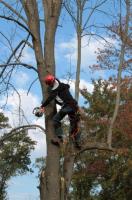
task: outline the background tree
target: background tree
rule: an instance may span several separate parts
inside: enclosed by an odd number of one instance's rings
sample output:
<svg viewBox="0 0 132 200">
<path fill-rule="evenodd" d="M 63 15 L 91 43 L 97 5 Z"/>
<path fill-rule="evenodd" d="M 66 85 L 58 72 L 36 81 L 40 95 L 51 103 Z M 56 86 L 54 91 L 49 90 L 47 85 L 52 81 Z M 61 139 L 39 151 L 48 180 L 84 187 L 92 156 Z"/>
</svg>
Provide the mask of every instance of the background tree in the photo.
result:
<svg viewBox="0 0 132 200">
<path fill-rule="evenodd" d="M 121 95 L 121 101 L 117 118 L 114 126 L 113 133 L 113 146 L 118 150 L 112 153 L 110 152 L 100 151 L 94 150 L 81 154 L 76 160 L 75 168 L 71 186 L 73 187 L 71 194 L 71 198 L 76 199 L 99 199 L 107 199 L 109 198 L 113 200 L 117 199 L 117 198 L 121 200 L 126 199 L 131 199 L 131 168 L 131 160 L 132 156 L 131 151 L 131 145 L 132 143 L 130 130 L 132 130 L 131 123 L 131 107 L 132 99 L 131 97 L 132 79 L 126 77 L 122 80 Z M 112 79 L 105 81 L 101 79 L 97 81 L 93 81 L 94 85 L 94 89 L 92 94 L 85 90 L 82 93 L 86 100 L 88 104 L 85 108 L 86 115 L 84 128 L 85 127 L 89 126 L 89 133 L 86 137 L 93 138 L 100 141 L 106 140 L 107 132 L 106 130 L 108 129 L 110 120 L 114 109 L 116 92 L 116 80 Z"/>
<path fill-rule="evenodd" d="M 20 132 L 20 133 L 16 135 L 16 134 L 2 142 L 2 143 L 0 146 L 0 199 L 7 199 L 7 194 L 6 190 L 8 186 L 8 182 L 11 178 L 12 177 L 20 175 L 22 175 L 28 172 L 32 172 L 32 170 L 30 166 L 31 163 L 30 156 L 31 151 L 34 149 L 35 142 L 30 139 L 30 137 L 28 137 L 26 132 Z M 4 128 L 6 128 L 9 126 L 8 123 L 8 118 L 3 115 L 3 113 L 0 113 L 0 128 L 3 129 L 3 133 L 4 132 Z"/>
<path fill-rule="evenodd" d="M 130 66 L 131 62 L 129 58 L 131 50 L 131 43 L 129 46 L 128 41 L 131 41 L 131 2 L 128 0 L 125 2 L 126 11 L 125 9 L 125 17 L 122 16 L 122 11 L 121 4 L 122 6 L 122 1 L 120 1 L 120 5 L 119 20 L 115 22 L 113 22 L 112 26 L 108 27 L 108 28 L 111 32 L 112 39 L 113 37 L 117 43 L 115 44 L 110 47 L 110 46 L 107 47 L 101 51 L 99 51 L 98 59 L 99 65 L 95 65 L 98 66 L 99 66 L 99 68 L 103 66 L 108 69 L 112 69 L 112 67 L 116 68 L 118 73 L 117 74 L 117 91 L 115 108 L 111 119 L 110 126 L 108 131 L 108 135 L 107 142 L 109 144 L 109 148 L 112 144 L 112 132 L 113 128 L 118 112 L 120 102 L 121 82 L 122 74 L 124 67 L 124 65 L 126 69 L 128 64 L 128 69 L 130 69 Z"/>
<path fill-rule="evenodd" d="M 99 1 L 97 0 L 95 2 L 91 1 L 83 0 L 65 0 L 64 3 L 64 5 L 66 9 L 70 16 L 75 28 L 77 36 L 77 62 L 76 69 L 75 88 L 75 98 L 78 102 L 79 98 L 79 93 L 80 75 L 81 70 L 82 52 L 82 38 L 85 36 L 89 36 L 89 38 L 87 38 L 88 42 L 88 43 L 92 36 L 96 36 L 101 37 L 100 35 L 96 33 L 96 22 L 92 20 L 94 18 L 94 14 L 96 14 L 96 12 L 104 12 L 102 11 L 101 10 L 101 6 L 105 4 L 108 1 L 106 0 Z M 94 34 L 92 33 L 95 32 Z"/>
</svg>

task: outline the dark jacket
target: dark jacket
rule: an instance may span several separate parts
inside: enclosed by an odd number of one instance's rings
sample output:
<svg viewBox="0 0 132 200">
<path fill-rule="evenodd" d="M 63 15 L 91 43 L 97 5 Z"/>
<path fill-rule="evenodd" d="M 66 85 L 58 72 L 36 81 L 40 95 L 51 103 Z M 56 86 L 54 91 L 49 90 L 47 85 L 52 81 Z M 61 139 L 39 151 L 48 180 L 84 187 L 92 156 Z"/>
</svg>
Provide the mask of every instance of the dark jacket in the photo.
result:
<svg viewBox="0 0 132 200">
<path fill-rule="evenodd" d="M 74 107 L 78 106 L 77 105 L 77 102 L 76 101 L 72 96 L 69 90 L 70 86 L 67 84 L 61 82 L 57 79 L 56 79 L 58 82 L 59 83 L 57 88 L 53 90 L 54 89 L 50 88 L 49 96 L 43 103 L 42 101 L 42 106 L 40 107 L 44 107 L 46 106 L 53 100 L 55 100 L 57 104 L 65 106 L 68 105 Z M 62 102 L 60 103 L 57 99 L 58 96 Z"/>
</svg>

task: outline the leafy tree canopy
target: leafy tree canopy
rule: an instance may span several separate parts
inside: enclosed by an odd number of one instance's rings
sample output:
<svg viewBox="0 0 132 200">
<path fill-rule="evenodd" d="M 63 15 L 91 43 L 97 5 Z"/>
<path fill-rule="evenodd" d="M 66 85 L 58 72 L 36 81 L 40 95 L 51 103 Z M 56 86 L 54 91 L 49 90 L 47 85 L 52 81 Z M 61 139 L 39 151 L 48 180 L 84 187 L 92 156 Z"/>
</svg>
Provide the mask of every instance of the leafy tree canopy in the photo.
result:
<svg viewBox="0 0 132 200">
<path fill-rule="evenodd" d="M 10 180 L 10 178 L 14 176 L 26 174 L 24 173 L 28 172 L 32 172 L 32 170 L 30 167 L 31 162 L 30 157 L 30 153 L 34 148 L 35 142 L 31 140 L 31 139 L 27 134 L 26 132 L 19 132 L 21 133 L 14 134 L 6 139 L 1 145 L 0 148 L 0 199 L 6 199 L 6 191 L 8 180 Z M 0 129 L 5 128 L 10 125 L 8 125 L 8 118 L 3 115 L 5 114 L 1 113 L 0 114 Z"/>
<path fill-rule="evenodd" d="M 132 83 L 130 78 L 125 77 L 122 81 L 121 96 L 119 111 L 114 127 L 113 134 L 113 146 L 119 150 L 113 153 L 102 151 L 94 150 L 85 152 L 78 157 L 76 161 L 72 182 L 72 186 L 73 190 L 71 193 L 71 198 L 79 200 L 85 200 L 89 199 L 94 200 L 105 200 L 109 199 L 114 200 L 118 199 L 121 200 L 127 200 L 131 199 L 132 194 L 131 189 L 132 181 L 132 152 L 132 144 L 131 140 L 132 136 L 131 134 L 132 126 L 132 114 L 131 110 L 132 106 L 132 98 L 131 93 L 132 87 Z M 104 80 L 93 81 L 94 87 L 93 93 L 89 93 L 88 91 L 84 90 L 80 91 L 86 100 L 87 107 L 84 108 L 86 113 L 85 124 L 87 124 L 87 132 L 90 132 L 89 137 L 97 138 L 97 140 L 103 140 L 105 141 L 110 118 L 111 118 L 114 107 L 115 101 L 115 96 L 116 80 L 110 78 L 108 81 Z"/>
</svg>

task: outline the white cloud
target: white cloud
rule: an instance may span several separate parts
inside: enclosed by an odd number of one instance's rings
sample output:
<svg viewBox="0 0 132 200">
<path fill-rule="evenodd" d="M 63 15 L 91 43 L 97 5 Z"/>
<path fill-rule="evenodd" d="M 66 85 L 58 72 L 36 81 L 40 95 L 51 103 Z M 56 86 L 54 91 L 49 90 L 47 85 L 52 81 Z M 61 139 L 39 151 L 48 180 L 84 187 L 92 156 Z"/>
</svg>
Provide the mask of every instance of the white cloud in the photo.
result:
<svg viewBox="0 0 132 200">
<path fill-rule="evenodd" d="M 20 55 L 19 61 L 18 59 L 18 63 L 23 63 L 28 64 L 34 66 L 36 66 L 36 61 L 33 49 L 27 45 L 26 45 L 22 51 L 21 53 L 21 48 L 17 51 L 16 56 L 16 57 L 13 57 L 15 58 L 11 60 L 15 62 L 16 62 L 16 58 L 18 58 Z M 8 51 L 7 54 L 9 53 Z M 3 48 L 2 49 L 3 51 Z"/>
<path fill-rule="evenodd" d="M 27 84 L 30 80 L 30 78 L 27 74 L 27 73 L 20 71 L 19 70 L 19 74 L 15 73 L 17 74 L 14 74 L 13 79 L 15 80 L 15 84 L 18 85 L 16 86 L 22 88 L 23 87 L 27 85 Z"/>
<path fill-rule="evenodd" d="M 40 129 L 36 128 L 38 129 L 29 131 L 29 134 L 33 141 L 34 139 L 37 143 L 35 150 L 36 151 L 34 151 L 32 156 L 38 157 L 45 156 L 46 156 L 47 149 L 46 140 L 46 136 L 44 132 Z M 32 123 L 33 124 L 39 125 L 44 128 L 45 128 L 44 118 L 43 117 L 41 118 L 35 118 Z"/>
<path fill-rule="evenodd" d="M 21 59 L 20 57 L 21 62 L 32 64 L 33 64 L 37 63 L 35 61 L 35 57 L 33 51 L 31 51 L 31 48 L 27 46 L 26 46 L 23 51 L 22 54 Z"/>
<path fill-rule="evenodd" d="M 6 115 L 9 119 L 9 122 L 13 129 L 14 128 L 22 125 L 26 125 L 28 121 L 29 124 L 36 124 L 41 126 L 44 127 L 44 118 L 38 118 L 38 119 L 34 116 L 32 112 L 34 107 L 38 106 L 40 105 L 40 101 L 38 97 L 35 95 L 31 93 L 30 92 L 27 96 L 27 91 L 25 90 L 19 89 L 18 91 L 21 97 L 21 101 L 20 102 L 19 96 L 15 93 L 10 93 L 7 104 L 8 110 L 4 111 L 5 117 Z M 46 155 L 46 147 L 45 136 L 40 129 L 35 129 L 37 130 L 33 130 L 29 131 L 29 134 L 32 139 L 38 142 L 37 143 L 34 154 L 32 155 L 38 155 L 39 157 L 41 153 L 41 155 Z M 3 98 L 0 102 L 1 106 L 4 102 L 5 104 L 5 98 Z M 21 103 L 21 108 L 20 117 L 19 114 L 19 107 Z"/>
<path fill-rule="evenodd" d="M 45 133 L 44 133 L 39 129 L 35 129 L 37 130 L 31 130 L 29 131 L 29 135 L 33 141 L 36 141 L 35 151 L 32 152 L 32 157 L 33 159 L 39 157 L 43 157 L 41 156 L 45 157 L 47 153 L 46 154 L 47 150 L 46 137 Z"/>
<path fill-rule="evenodd" d="M 6 110 L 6 115 L 9 117 L 11 125 L 13 126 L 17 126 L 19 123 L 18 124 L 19 115 L 19 111 L 22 111 L 20 115 L 22 119 L 23 114 L 25 116 L 27 120 L 31 121 L 33 117 L 32 111 L 34 107 L 38 106 L 40 104 L 37 96 L 31 93 L 30 92 L 27 96 L 27 91 L 22 89 L 20 89 L 18 91 L 19 95 L 16 93 L 12 93 L 11 91 L 8 97 L 7 107 L 9 108 L 7 112 Z M 1 105 L 5 103 L 6 99 L 4 97 L 1 101 Z M 21 109 L 19 110 L 19 106 L 21 106 Z M 24 122 L 22 123 L 25 123 L 25 119 Z"/>
<path fill-rule="evenodd" d="M 87 88 L 87 89 L 91 94 L 93 92 L 93 88 L 94 88 L 92 83 L 86 81 L 82 79 L 80 81 L 80 89 L 84 89 Z"/>
<path fill-rule="evenodd" d="M 87 88 L 87 89 L 91 94 L 93 90 L 93 84 L 89 82 L 85 81 L 87 80 L 81 79 L 80 78 L 80 83 L 79 88 L 82 89 Z M 70 85 L 70 89 L 73 94 L 75 91 L 75 80 L 70 80 L 68 83 Z M 68 80 L 64 80 L 64 79 L 60 81 L 67 83 L 67 81 Z"/>
<path fill-rule="evenodd" d="M 8 195 L 11 200 L 15 200 L 19 199 L 23 200 L 30 199 L 34 200 L 39 198 L 39 193 L 37 189 L 32 192 L 28 192 L 27 189 L 30 183 L 30 187 L 35 188 L 38 184 L 35 177 L 35 175 L 36 177 L 38 172 L 34 172 L 34 174 L 25 175 L 25 176 L 17 177 L 14 178 L 16 185 L 12 184 L 12 178 L 9 183 L 8 194 Z M 40 105 L 40 102 L 39 97 L 30 92 L 28 96 L 27 95 L 27 91 L 25 90 L 19 89 L 18 91 L 21 96 L 21 106 L 24 113 L 27 119 L 30 123 L 31 124 L 36 124 L 44 127 L 44 118 L 36 118 L 32 113 L 33 108 Z M 38 128 L 29 131 L 28 134 L 31 138 L 33 140 L 37 143 L 35 147 L 35 150 L 31 152 L 31 157 L 32 163 L 34 163 L 36 158 L 44 156 L 46 156 L 47 149 L 46 140 L 45 134 L 39 129 Z M 18 120 L 18 116 L 19 98 L 17 94 L 15 93 L 12 94 L 10 91 L 7 104 L 8 110 L 3 112 L 5 113 L 4 114 L 9 117 L 10 122 L 13 128 L 17 127 L 19 125 Z M 6 102 L 4 97 L 0 102 L 1 105 Z M 26 120 L 22 120 L 20 125 L 24 125 L 26 124 Z M 19 185 L 20 181 L 22 185 Z"/>
<path fill-rule="evenodd" d="M 82 68 L 84 68 L 88 67 L 88 66 L 96 63 L 96 52 L 98 48 L 103 48 L 104 44 L 105 44 L 104 40 L 100 38 L 101 39 L 95 40 L 96 39 L 91 39 L 89 40 L 87 36 L 82 38 Z M 77 56 L 77 39 L 75 35 L 72 39 L 67 42 L 63 42 L 59 44 L 59 48 L 63 51 L 65 58 L 70 59 L 76 64 Z M 113 44 L 116 41 L 109 39 L 111 38 L 105 38 L 108 42 Z"/>
</svg>

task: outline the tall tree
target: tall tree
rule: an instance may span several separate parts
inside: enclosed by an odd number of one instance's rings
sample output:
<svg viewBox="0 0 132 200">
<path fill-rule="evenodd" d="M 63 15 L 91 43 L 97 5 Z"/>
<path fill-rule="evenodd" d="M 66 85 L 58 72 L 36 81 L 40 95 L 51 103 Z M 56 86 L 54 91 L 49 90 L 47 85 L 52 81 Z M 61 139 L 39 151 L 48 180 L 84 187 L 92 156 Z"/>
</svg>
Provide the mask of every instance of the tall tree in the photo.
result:
<svg viewBox="0 0 132 200">
<path fill-rule="evenodd" d="M 24 66 L 37 72 L 40 82 L 42 88 L 42 92 L 43 98 L 46 98 L 48 94 L 45 86 L 43 81 L 43 77 L 48 73 L 55 74 L 54 46 L 55 42 L 55 35 L 57 27 L 59 17 L 61 9 L 62 1 L 60 0 L 49 0 L 51 1 L 44 0 L 40 3 L 43 8 L 44 14 L 44 20 L 43 22 L 45 26 L 45 32 L 43 41 L 44 43 L 44 50 L 42 40 L 40 33 L 40 18 L 38 8 L 38 4 L 39 2 L 35 0 L 31 0 L 27 1 L 23 0 L 16 3 L 17 4 L 11 5 L 10 3 L 6 3 L 6 1 L 0 1 L 0 3 L 3 7 L 7 9 L 7 13 L 1 14 L 1 18 L 8 20 L 15 23 L 21 27 L 24 31 L 25 36 L 25 30 L 28 35 L 24 40 L 20 41 L 16 48 L 12 52 L 6 64 L 0 66 L 3 68 L 1 72 L 1 77 L 3 81 L 6 85 L 6 89 L 9 88 L 9 81 L 12 74 L 11 70 L 12 71 L 14 67 L 20 65 Z M 46 112 L 46 117 L 45 124 L 46 122 L 47 144 L 47 148 L 46 177 L 45 184 L 43 190 L 44 191 L 42 199 L 60 199 L 60 181 L 59 176 L 60 178 L 59 167 L 59 150 L 50 143 L 50 141 L 54 134 L 54 129 L 52 123 L 52 118 L 55 112 L 54 109 L 54 103 L 47 107 Z M 11 63 L 16 56 L 16 53 L 19 48 L 21 48 L 21 54 L 26 44 L 29 44 L 33 49 L 36 58 L 37 68 L 30 66 L 27 64 L 22 64 L 22 62 L 19 62 L 19 58 L 21 55 L 18 56 L 14 63 Z M 4 72 L 7 70 L 7 66 L 11 66 L 12 68 L 6 76 L 4 76 Z M 28 41 L 30 35 L 30 40 L 32 40 L 32 45 Z M 11 16 L 7 14 L 11 12 Z M 19 8 L 19 11 L 16 10 Z M 23 11 L 21 11 L 23 7 Z"/>
<path fill-rule="evenodd" d="M 132 3 L 128 0 L 123 3 L 122 1 L 118 1 L 120 2 L 120 8 L 118 20 L 114 21 L 112 25 L 107 28 L 110 32 L 109 37 L 115 41 L 111 46 L 107 46 L 103 50 L 99 50 L 98 61 L 98 65 L 97 63 L 96 67 L 108 69 L 116 69 L 117 71 L 117 87 L 116 102 L 115 107 L 108 131 L 108 135 L 107 142 L 110 148 L 112 145 L 112 132 L 116 119 L 118 112 L 120 101 L 120 96 L 122 73 L 125 70 L 130 70 L 131 63 L 131 59 L 129 59 L 131 52 L 131 42 L 130 43 L 127 41 L 131 41 L 131 4 Z M 125 10 L 125 14 L 123 16 L 122 11 L 122 4 L 124 5 L 123 9 Z"/>
<path fill-rule="evenodd" d="M 129 27 L 130 19 L 130 5 L 131 5 L 129 0 L 126 0 L 126 9 L 125 26 L 124 28 L 125 36 L 123 39 L 121 35 L 121 43 L 120 58 L 118 67 L 117 84 L 117 89 L 116 102 L 114 112 L 111 120 L 110 125 L 108 132 L 108 137 L 107 141 L 110 148 L 112 145 L 112 132 L 113 128 L 118 112 L 120 101 L 120 93 L 121 83 L 122 71 L 123 65 L 125 58 L 125 50 L 127 45 L 127 41 L 126 43 L 128 36 Z M 122 29 L 121 22 L 121 17 L 120 19 L 120 24 L 119 28 Z"/>
<path fill-rule="evenodd" d="M 96 22 L 95 21 L 93 25 L 91 22 L 91 19 L 96 12 L 99 11 L 100 7 L 108 1 L 106 0 L 98 1 L 98 0 L 94 2 L 85 0 L 66 0 L 64 3 L 64 5 L 71 18 L 75 28 L 77 36 L 77 61 L 76 70 L 75 89 L 75 98 L 78 102 L 79 98 L 79 93 L 80 75 L 81 70 L 82 52 L 82 38 L 87 35 L 87 36 L 92 37 L 92 35 L 98 35 L 95 33 L 96 34 L 91 33 L 95 31 L 96 30 L 91 30 L 91 27 L 94 28 Z M 90 38 L 86 39 L 89 40 L 89 39 Z M 87 11 L 87 15 L 86 13 Z"/>
</svg>

